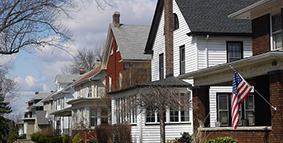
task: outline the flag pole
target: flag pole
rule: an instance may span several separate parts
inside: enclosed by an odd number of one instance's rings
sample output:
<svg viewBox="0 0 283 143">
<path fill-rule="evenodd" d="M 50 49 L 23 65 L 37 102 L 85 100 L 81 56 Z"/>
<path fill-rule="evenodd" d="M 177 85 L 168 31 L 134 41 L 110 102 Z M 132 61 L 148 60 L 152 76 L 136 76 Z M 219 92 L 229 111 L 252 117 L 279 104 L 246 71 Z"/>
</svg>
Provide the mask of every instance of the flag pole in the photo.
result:
<svg viewBox="0 0 283 143">
<path fill-rule="evenodd" d="M 276 111 L 278 109 L 276 107 L 272 106 L 270 102 L 269 102 L 255 89 L 252 85 L 252 87 L 257 94 L 269 105 Z M 230 64 L 229 66 L 230 68 L 234 70 L 235 70 Z"/>
</svg>

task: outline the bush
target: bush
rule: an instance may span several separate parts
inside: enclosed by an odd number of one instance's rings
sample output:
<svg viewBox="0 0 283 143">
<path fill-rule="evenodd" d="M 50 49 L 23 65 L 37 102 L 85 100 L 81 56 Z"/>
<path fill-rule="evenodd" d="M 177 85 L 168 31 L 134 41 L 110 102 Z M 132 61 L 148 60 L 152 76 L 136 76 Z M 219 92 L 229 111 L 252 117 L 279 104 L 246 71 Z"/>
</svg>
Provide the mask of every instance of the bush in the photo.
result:
<svg viewBox="0 0 283 143">
<path fill-rule="evenodd" d="M 51 137 L 45 137 L 43 136 L 39 138 L 38 143 L 51 143 Z"/>
<path fill-rule="evenodd" d="M 51 137 L 51 143 L 62 143 L 63 141 L 63 137 Z"/>
<path fill-rule="evenodd" d="M 17 136 L 16 133 L 15 133 L 11 134 L 11 135 L 8 139 L 8 143 L 12 143 L 17 140 Z"/>
<path fill-rule="evenodd" d="M 112 133 L 114 140 L 115 143 L 131 143 L 131 126 L 127 124 L 114 124 L 112 128 Z"/>
<path fill-rule="evenodd" d="M 26 139 L 26 134 L 22 134 L 24 135 L 18 137 L 18 139 Z"/>
<path fill-rule="evenodd" d="M 80 135 L 78 134 L 80 133 L 77 133 L 72 140 L 72 143 L 81 143 L 83 141 Z"/>
<path fill-rule="evenodd" d="M 63 138 L 63 143 L 70 143 L 71 139 L 71 137 L 67 134 L 65 134 Z"/>
<path fill-rule="evenodd" d="M 98 143 L 97 140 L 93 140 L 88 143 Z"/>
<path fill-rule="evenodd" d="M 239 142 L 235 139 L 231 137 L 219 137 L 217 138 L 208 140 L 206 143 L 237 143 Z"/>
<path fill-rule="evenodd" d="M 32 135 L 31 133 L 31 140 L 35 142 L 39 142 L 38 141 L 41 136 L 44 136 L 44 134 L 37 133 L 33 133 Z"/>
<path fill-rule="evenodd" d="M 181 143 L 191 143 L 192 141 L 192 137 L 188 132 L 179 133 L 181 134 L 181 137 L 180 138 L 176 138 L 174 139 Z"/>
<path fill-rule="evenodd" d="M 112 126 L 108 124 L 101 124 L 103 125 L 99 125 L 95 127 L 95 131 L 97 139 L 98 142 L 101 143 L 106 143 L 108 142 L 110 137 L 111 137 Z"/>
</svg>

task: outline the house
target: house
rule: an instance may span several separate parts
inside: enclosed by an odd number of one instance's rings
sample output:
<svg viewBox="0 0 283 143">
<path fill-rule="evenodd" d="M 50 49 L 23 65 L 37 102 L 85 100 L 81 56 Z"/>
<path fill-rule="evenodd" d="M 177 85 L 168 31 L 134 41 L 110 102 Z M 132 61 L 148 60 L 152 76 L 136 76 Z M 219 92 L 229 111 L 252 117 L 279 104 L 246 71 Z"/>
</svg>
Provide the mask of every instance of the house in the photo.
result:
<svg viewBox="0 0 283 143">
<path fill-rule="evenodd" d="M 120 113 L 118 112 L 121 101 L 124 97 L 128 95 L 128 88 L 134 86 L 138 84 L 145 83 L 151 81 L 151 76 L 150 72 L 151 64 L 151 55 L 144 55 L 143 52 L 147 39 L 149 33 L 150 27 L 149 25 L 136 25 L 120 24 L 120 13 L 116 11 L 113 15 L 113 22 L 109 26 L 106 44 L 105 51 L 102 62 L 102 68 L 107 68 L 106 81 L 106 93 L 112 96 L 111 107 L 112 120 L 112 124 L 116 124 L 128 122 L 128 123 L 133 124 L 132 129 L 132 133 L 135 137 L 139 132 L 141 126 L 135 126 L 139 117 L 134 114 L 131 115 L 131 118 L 124 118 L 124 116 L 120 116 Z"/>
<path fill-rule="evenodd" d="M 23 128 L 23 133 L 27 135 L 25 136 L 29 139 L 31 134 L 36 132 L 40 132 L 44 133 L 47 132 L 49 125 L 48 121 L 45 117 L 46 113 L 47 112 L 43 110 L 43 103 L 40 101 L 44 98 L 50 95 L 52 93 L 43 93 L 35 92 L 35 96 L 31 98 L 28 102 L 28 104 L 27 111 L 25 111 L 24 118 L 22 119 L 24 123 Z"/>
<path fill-rule="evenodd" d="M 105 84 L 106 70 L 100 66 L 100 61 L 96 63 L 96 68 L 91 71 L 86 73 L 80 78 L 74 82 L 71 86 L 74 90 L 73 98 L 66 103 L 71 106 L 72 124 L 72 137 L 74 137 L 78 132 L 82 133 L 83 140 L 87 142 L 95 139 L 94 129 L 97 125 L 106 124 L 110 123 L 110 99 L 106 97 L 105 90 Z"/>
<path fill-rule="evenodd" d="M 56 90 L 51 96 L 51 97 L 53 101 L 53 109 L 51 113 L 49 115 L 53 116 L 53 126 L 55 133 L 53 133 L 57 136 L 59 136 L 67 134 L 71 135 L 71 126 L 72 122 L 71 117 L 71 105 L 68 105 L 67 102 L 68 101 L 74 98 L 73 95 L 74 91 L 71 87 L 70 85 L 79 78 L 80 78 L 81 75 L 56 75 L 55 82 L 54 82 L 57 87 L 56 86 Z"/>
<path fill-rule="evenodd" d="M 136 25 L 120 24 L 120 13 L 116 11 L 113 15 L 113 22 L 109 26 L 106 42 L 105 51 L 103 57 L 102 64 L 102 68 L 107 69 L 106 82 L 106 93 L 109 92 L 114 91 L 133 85 L 150 81 L 151 80 L 150 71 L 150 63 L 151 55 L 143 55 L 143 49 L 146 42 L 150 26 L 148 25 Z"/>
<path fill-rule="evenodd" d="M 220 107 L 223 112 L 213 112 L 214 116 L 210 116 L 210 120 L 216 120 L 212 117 L 224 117 L 224 113 L 228 121 L 226 126 L 216 127 L 212 127 L 199 128 L 208 138 L 212 138 L 224 136 L 229 136 L 234 138 L 241 142 L 283 142 L 282 121 L 282 105 L 283 100 L 282 96 L 282 71 L 283 67 L 282 38 L 282 1 L 278 0 L 262 0 L 241 9 L 229 15 L 230 18 L 237 19 L 247 19 L 251 20 L 252 26 L 252 48 L 253 56 L 243 59 L 206 68 L 196 71 L 187 73 L 179 77 L 183 79 L 193 79 L 195 88 L 193 94 L 193 102 L 198 105 L 199 109 L 194 109 L 194 112 L 198 113 L 200 117 L 205 117 L 208 112 L 217 111 Z M 216 86 L 225 86 L 232 85 L 233 70 L 229 67 L 230 65 L 234 67 L 250 85 L 254 87 L 255 91 L 252 96 L 246 98 L 241 111 L 244 115 L 248 117 L 249 126 L 239 126 L 236 130 L 231 127 L 230 113 L 231 115 L 230 99 L 231 89 L 228 93 L 216 92 L 216 94 L 209 94 L 209 89 L 210 89 Z M 194 124 L 195 128 L 197 128 L 199 124 Z M 217 98 L 221 100 L 211 100 Z M 272 106 L 276 107 L 276 111 L 273 107 Z"/>
<path fill-rule="evenodd" d="M 207 1 L 205 0 L 192 0 L 188 1 L 176 0 L 159 0 L 156 9 L 147 43 L 145 49 L 145 54 L 152 54 L 151 67 L 152 81 L 156 81 L 173 76 L 177 77 L 181 75 L 223 63 L 227 63 L 251 56 L 252 54 L 251 23 L 247 20 L 227 18 L 228 14 L 255 2 L 255 0 L 239 1 L 226 0 L 228 1 L 214 0 Z M 202 120 L 205 118 L 197 119 L 197 114 L 199 113 L 191 110 L 189 121 L 183 122 L 181 120 L 175 121 L 173 119 L 166 122 L 166 127 L 165 131 L 169 136 L 165 139 L 173 139 L 180 136 L 180 133 L 185 131 L 192 134 L 194 130 L 193 126 L 198 120 Z M 219 86 L 210 89 L 209 93 L 213 94 L 217 91 L 230 91 L 228 87 Z M 153 136 L 149 137 L 144 137 L 143 142 L 159 142 L 159 136 Z M 215 120 L 206 120 L 206 124 L 214 125 Z M 194 79 L 183 79 L 187 82 L 194 85 Z M 148 127 L 153 132 L 158 132 L 158 128 Z M 176 115 L 170 115 L 168 110 L 168 116 L 182 116 L 180 113 Z M 192 89 L 190 93 L 195 92 Z M 184 126 L 179 126 L 180 123 Z"/>
</svg>

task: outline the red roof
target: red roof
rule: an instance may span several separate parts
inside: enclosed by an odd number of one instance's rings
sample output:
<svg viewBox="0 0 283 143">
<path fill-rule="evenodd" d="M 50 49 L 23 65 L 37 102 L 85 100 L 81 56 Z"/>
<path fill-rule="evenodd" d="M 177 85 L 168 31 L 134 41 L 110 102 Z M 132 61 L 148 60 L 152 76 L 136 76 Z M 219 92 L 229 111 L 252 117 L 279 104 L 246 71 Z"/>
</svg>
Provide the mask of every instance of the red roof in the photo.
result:
<svg viewBox="0 0 283 143">
<path fill-rule="evenodd" d="M 98 67 L 88 73 L 80 79 L 74 83 L 74 85 L 92 76 L 99 72 L 99 71 L 101 67 L 102 66 L 98 66 Z"/>
</svg>

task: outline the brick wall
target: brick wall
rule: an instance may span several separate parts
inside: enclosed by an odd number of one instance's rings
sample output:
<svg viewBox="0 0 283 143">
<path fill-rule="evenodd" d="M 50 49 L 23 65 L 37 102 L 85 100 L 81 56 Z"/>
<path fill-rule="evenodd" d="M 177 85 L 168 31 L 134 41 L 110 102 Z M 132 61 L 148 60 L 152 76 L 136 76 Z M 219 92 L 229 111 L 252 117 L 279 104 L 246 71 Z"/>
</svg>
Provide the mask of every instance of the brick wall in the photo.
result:
<svg viewBox="0 0 283 143">
<path fill-rule="evenodd" d="M 209 87 L 194 87 L 193 92 L 193 102 L 192 100 L 193 106 L 193 121 L 194 131 L 197 131 L 197 129 L 199 126 L 199 120 L 203 121 L 206 116 L 208 115 L 209 111 Z M 207 126 L 208 126 L 209 122 L 210 122 L 208 117 L 204 125 Z"/>
<path fill-rule="evenodd" d="M 236 131 L 221 131 L 207 132 L 206 131 L 205 136 L 207 139 L 211 139 L 219 137 L 233 137 L 233 138 L 238 140 L 239 143 L 263 143 L 268 141 L 269 140 L 269 136 L 270 132 L 268 131 L 238 131 L 234 130 Z"/>
<path fill-rule="evenodd" d="M 275 143 L 279 142 L 283 142 L 283 100 L 283 70 L 276 70 L 278 71 L 273 71 L 268 73 L 269 75 L 270 96 L 270 102 L 273 106 L 277 108 L 277 109 L 275 112 L 272 108 L 271 113 L 271 117 L 272 131 L 270 135 L 270 142 L 274 142 Z"/>
<path fill-rule="evenodd" d="M 173 5 L 172 0 L 164 0 L 164 6 L 165 22 L 165 28 L 164 26 L 165 32 L 165 52 L 166 76 L 167 77 L 173 76 L 173 25 Z"/>
<path fill-rule="evenodd" d="M 124 70 L 124 63 L 120 63 L 118 62 L 122 59 L 121 58 L 120 52 L 116 52 L 117 50 L 117 44 L 115 38 L 115 36 L 113 36 L 112 49 L 113 47 L 113 54 L 109 54 L 109 57 L 107 67 L 106 87 L 106 94 L 109 90 L 109 77 L 111 74 L 112 83 L 112 87 L 111 91 L 114 91 L 119 89 L 119 72 L 123 70 Z"/>
<path fill-rule="evenodd" d="M 270 15 L 268 14 L 263 16 L 262 16 L 253 20 L 252 21 L 252 36 L 253 54 L 254 56 L 257 55 L 271 51 L 270 50 Z"/>
</svg>

